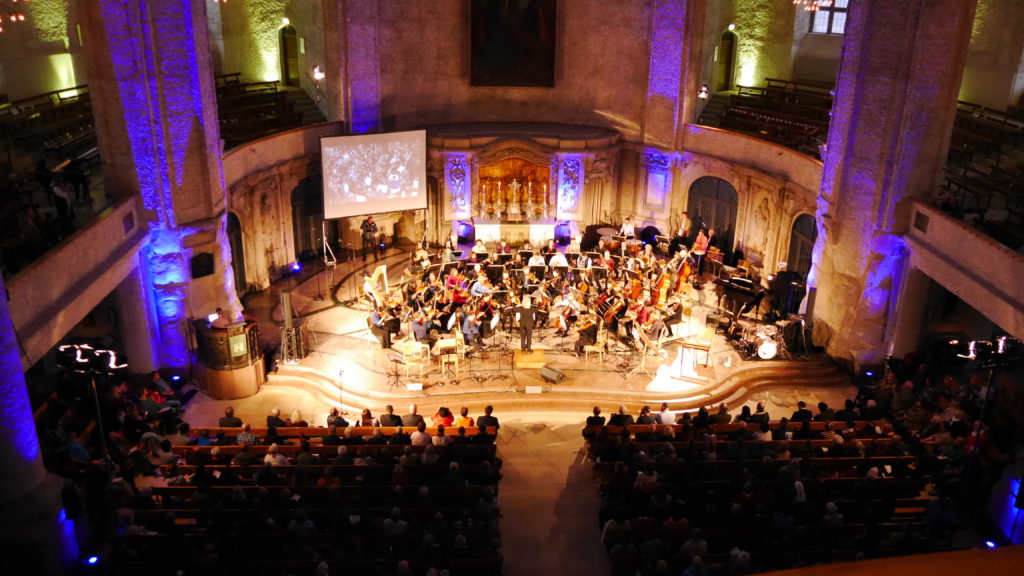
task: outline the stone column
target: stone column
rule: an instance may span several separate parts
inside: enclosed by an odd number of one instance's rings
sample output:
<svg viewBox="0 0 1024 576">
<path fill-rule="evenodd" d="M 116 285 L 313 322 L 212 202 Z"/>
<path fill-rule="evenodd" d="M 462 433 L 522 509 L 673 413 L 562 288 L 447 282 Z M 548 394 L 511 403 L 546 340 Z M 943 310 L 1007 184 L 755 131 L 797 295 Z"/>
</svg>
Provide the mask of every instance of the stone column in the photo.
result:
<svg viewBox="0 0 1024 576">
<path fill-rule="evenodd" d="M 918 352 L 928 298 L 928 293 L 932 280 L 920 270 L 908 264 L 908 268 L 903 279 L 894 320 L 890 326 L 888 339 L 889 345 L 885 355 L 901 358 L 908 353 Z"/>
<path fill-rule="evenodd" d="M 324 42 L 326 66 L 325 91 L 328 102 L 329 120 L 343 120 L 349 133 L 356 134 L 373 132 L 382 130 L 381 117 L 380 56 L 377 48 L 379 11 L 378 3 L 355 0 L 337 0 L 323 4 Z"/>
<path fill-rule="evenodd" d="M 643 125 L 643 137 L 644 143 L 669 149 L 677 145 L 683 123 L 694 120 L 695 115 L 697 90 L 699 86 L 701 43 L 706 5 L 702 0 L 654 0 L 650 12 L 649 68 Z"/>
<path fill-rule="evenodd" d="M 885 0 L 860 0 L 852 5 L 846 29 L 847 36 L 838 79 L 817 210 L 819 229 L 810 284 L 818 288 L 815 315 L 818 336 L 829 331 L 828 353 L 856 364 L 879 362 L 887 351 L 886 330 L 905 253 L 901 234 L 906 230 L 911 199 L 929 193 L 939 181 L 949 142 L 974 9 L 974 0 L 943 0 L 896 2 Z"/>
<path fill-rule="evenodd" d="M 100 150 L 105 161 L 107 192 L 116 197 L 140 193 L 151 233 L 145 249 L 147 260 L 146 276 L 155 294 L 157 345 L 161 367 L 180 368 L 188 364 L 187 324 L 190 318 L 204 317 L 219 306 L 238 317 L 241 308 L 234 290 L 230 251 L 225 233 L 227 200 L 223 181 L 220 140 L 204 0 L 96 0 L 84 5 L 90 84 Z M 203 260 L 213 259 L 213 270 L 201 274 Z"/>
<path fill-rule="evenodd" d="M 31 407 L 22 370 L 19 349 L 10 314 L 3 279 L 0 277 L 0 413 L 4 414 L 0 421 L 0 519 L 0 541 L 4 542 L 6 553 L 0 556 L 0 569 L 5 573 L 55 574 L 59 572 L 61 541 L 58 531 L 59 513 L 61 507 L 59 482 L 45 472 L 42 460 Z"/>
<path fill-rule="evenodd" d="M 1024 91 L 1024 28 L 1021 14 L 1024 14 L 1024 0 L 979 0 L 972 30 L 972 35 L 959 95 L 959 99 L 1002 111 L 1010 104 L 1016 105 Z"/>
<path fill-rule="evenodd" d="M 154 325 L 148 293 L 148 285 L 144 278 L 141 266 L 136 266 L 115 289 L 116 305 L 120 335 L 121 348 L 134 372 L 143 373 L 159 369 L 158 354 L 153 348 L 150 327 Z"/>
</svg>

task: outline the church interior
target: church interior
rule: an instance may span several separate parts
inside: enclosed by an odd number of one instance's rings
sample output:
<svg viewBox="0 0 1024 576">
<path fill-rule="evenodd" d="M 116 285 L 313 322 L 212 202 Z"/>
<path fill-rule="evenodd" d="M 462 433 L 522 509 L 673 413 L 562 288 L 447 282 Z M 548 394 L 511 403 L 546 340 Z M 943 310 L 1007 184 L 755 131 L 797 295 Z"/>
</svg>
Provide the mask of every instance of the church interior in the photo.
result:
<svg viewBox="0 0 1024 576">
<path fill-rule="evenodd" d="M 0 215 L 0 354 L 0 540 L 14 544 L 0 566 L 42 574 L 508 575 L 571 569 L 613 575 L 839 574 L 866 571 L 936 574 L 980 568 L 991 574 L 1018 574 L 1024 531 L 1024 0 L 0 0 Z"/>
</svg>

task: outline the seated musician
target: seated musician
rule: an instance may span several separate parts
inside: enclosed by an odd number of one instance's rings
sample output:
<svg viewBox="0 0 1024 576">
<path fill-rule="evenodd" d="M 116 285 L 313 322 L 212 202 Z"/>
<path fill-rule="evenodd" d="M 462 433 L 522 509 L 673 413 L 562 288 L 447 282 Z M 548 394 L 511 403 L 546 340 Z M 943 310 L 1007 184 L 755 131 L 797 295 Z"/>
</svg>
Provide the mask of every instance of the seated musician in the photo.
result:
<svg viewBox="0 0 1024 576">
<path fill-rule="evenodd" d="M 381 307 L 375 307 L 370 318 L 371 326 L 371 330 L 380 341 L 383 349 L 387 349 L 392 347 L 392 343 L 391 338 L 392 334 L 397 334 L 400 330 L 400 321 L 393 314 Z"/>
<path fill-rule="evenodd" d="M 576 263 L 576 267 L 585 270 L 590 269 L 594 264 L 593 259 L 589 257 L 586 253 L 582 253 L 577 259 Z"/>
<path fill-rule="evenodd" d="M 581 252 L 580 241 L 580 237 L 575 236 L 571 238 L 570 244 L 566 247 L 565 254 L 578 254 Z"/>
<path fill-rule="evenodd" d="M 482 239 L 477 239 L 473 247 L 472 247 L 469 260 L 474 263 L 481 263 L 487 261 L 489 258 L 489 253 Z"/>
<path fill-rule="evenodd" d="M 704 231 L 703 229 L 698 232 L 697 236 L 694 241 L 692 248 L 692 252 L 701 253 L 706 253 L 709 246 L 709 237 L 705 235 Z"/>
<path fill-rule="evenodd" d="M 362 290 L 363 294 L 375 308 L 381 305 L 376 295 L 371 277 L 369 274 L 363 274 L 363 279 Z"/>
<path fill-rule="evenodd" d="M 526 239 L 523 243 L 520 248 L 520 250 L 530 251 L 534 250 L 533 246 L 529 239 Z"/>
<path fill-rule="evenodd" d="M 427 242 L 423 242 L 419 244 L 417 249 L 414 254 L 414 261 L 418 263 L 425 261 L 429 264 L 430 253 L 427 249 Z"/>
<path fill-rule="evenodd" d="M 474 314 L 466 314 L 462 322 L 462 331 L 465 344 L 472 347 L 473 349 L 466 348 L 465 357 L 469 358 L 475 350 L 479 350 L 482 346 L 481 335 L 481 316 Z"/>
<path fill-rule="evenodd" d="M 553 254 L 557 253 L 557 248 L 553 239 L 552 240 L 548 240 L 544 247 L 541 249 L 541 253 L 546 255 L 549 254 Z"/>
<path fill-rule="evenodd" d="M 497 247 L 495 252 L 498 254 L 511 254 L 512 252 L 511 247 L 506 240 L 502 239 L 499 243 Z"/>
<path fill-rule="evenodd" d="M 655 256 L 653 250 L 655 245 L 651 244 L 646 244 L 643 251 L 639 257 L 644 266 L 647 267 L 651 266 L 655 260 Z"/>
<path fill-rule="evenodd" d="M 597 340 L 598 324 L 596 319 L 593 314 L 589 313 L 579 320 L 578 329 L 578 338 L 574 346 L 575 352 L 578 357 L 583 355 L 585 346 L 596 344 Z"/>
<path fill-rule="evenodd" d="M 552 255 L 549 264 L 552 267 L 568 267 L 568 262 L 564 254 L 556 251 Z"/>
<path fill-rule="evenodd" d="M 687 244 L 691 226 L 691 221 L 687 211 L 682 212 L 678 227 L 676 228 L 674 236 L 684 246 Z"/>
<path fill-rule="evenodd" d="M 646 330 L 646 334 L 649 340 L 653 343 L 657 343 L 661 338 L 666 329 L 666 325 L 662 318 L 662 314 L 655 309 L 651 314 L 648 321 L 642 325 Z"/>
<path fill-rule="evenodd" d="M 513 257 L 512 261 L 507 264 L 508 268 L 513 269 L 520 269 L 524 267 L 524 263 L 521 255 L 517 252 Z"/>
<path fill-rule="evenodd" d="M 596 264 L 611 271 L 611 270 L 615 270 L 615 261 L 608 250 L 605 250 L 602 258 L 598 260 Z"/>
<path fill-rule="evenodd" d="M 535 266 L 545 266 L 546 262 L 544 257 L 541 253 L 536 253 L 532 256 L 531 256 L 528 262 L 528 266 L 532 267 Z"/>
<path fill-rule="evenodd" d="M 470 290 L 470 294 L 475 297 L 490 295 L 494 290 L 488 285 L 488 280 L 486 274 L 480 274 L 472 284 Z"/>
<path fill-rule="evenodd" d="M 413 320 L 412 325 L 412 330 L 413 336 L 416 341 L 426 343 L 432 348 L 435 340 L 431 333 L 432 323 L 430 319 L 424 314 L 418 313 Z"/>
<path fill-rule="evenodd" d="M 632 217 L 627 216 L 624 220 L 621 226 L 619 231 L 619 235 L 624 236 L 628 238 L 635 238 L 636 236 L 635 226 L 631 218 Z"/>
</svg>

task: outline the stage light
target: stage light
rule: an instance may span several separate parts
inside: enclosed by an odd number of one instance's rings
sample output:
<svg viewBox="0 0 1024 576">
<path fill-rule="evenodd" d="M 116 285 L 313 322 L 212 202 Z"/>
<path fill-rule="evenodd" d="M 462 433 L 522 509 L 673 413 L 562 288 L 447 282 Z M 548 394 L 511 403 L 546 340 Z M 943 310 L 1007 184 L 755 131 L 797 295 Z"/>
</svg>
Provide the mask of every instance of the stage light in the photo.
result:
<svg viewBox="0 0 1024 576">
<path fill-rule="evenodd" d="M 293 273 L 297 273 L 301 271 L 302 266 L 300 262 L 296 261 L 291 266 L 291 270 Z"/>
<path fill-rule="evenodd" d="M 868 371 L 864 374 L 868 377 L 872 377 L 874 376 L 874 372 L 870 371 Z"/>
<path fill-rule="evenodd" d="M 990 549 L 993 549 L 997 548 L 997 544 L 993 541 L 988 539 L 985 543 L 986 547 Z"/>
<path fill-rule="evenodd" d="M 313 76 L 314 80 L 318 82 L 324 79 L 325 75 L 319 65 L 314 65 L 312 68 Z"/>
<path fill-rule="evenodd" d="M 173 382 L 181 381 L 181 376 L 179 375 L 174 375 L 170 377 Z"/>
<path fill-rule="evenodd" d="M 97 556 L 89 556 L 85 561 L 85 563 L 89 565 L 96 565 L 99 559 Z"/>
</svg>

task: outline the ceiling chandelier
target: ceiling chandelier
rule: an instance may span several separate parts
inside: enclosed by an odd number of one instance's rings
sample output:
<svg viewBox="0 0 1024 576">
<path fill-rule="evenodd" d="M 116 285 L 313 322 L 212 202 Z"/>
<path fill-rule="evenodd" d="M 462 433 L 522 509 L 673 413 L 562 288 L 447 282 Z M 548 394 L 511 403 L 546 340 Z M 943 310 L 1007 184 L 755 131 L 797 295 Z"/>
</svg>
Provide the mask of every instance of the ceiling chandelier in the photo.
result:
<svg viewBox="0 0 1024 576">
<path fill-rule="evenodd" d="M 831 7 L 833 3 L 833 0 L 793 0 L 793 5 L 802 7 L 805 11 L 810 12 L 816 11 L 821 7 Z"/>
<path fill-rule="evenodd" d="M 0 0 L 0 33 L 5 31 L 4 26 L 24 22 L 26 18 L 24 13 L 20 9 L 20 5 L 28 2 L 30 0 Z"/>
</svg>

